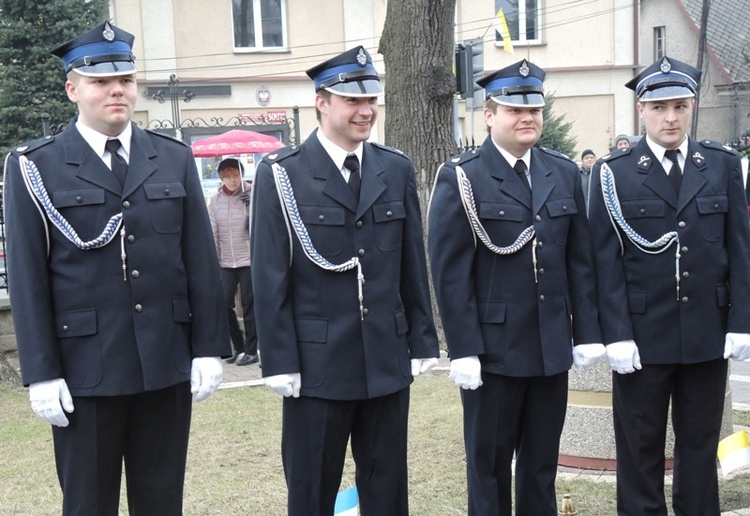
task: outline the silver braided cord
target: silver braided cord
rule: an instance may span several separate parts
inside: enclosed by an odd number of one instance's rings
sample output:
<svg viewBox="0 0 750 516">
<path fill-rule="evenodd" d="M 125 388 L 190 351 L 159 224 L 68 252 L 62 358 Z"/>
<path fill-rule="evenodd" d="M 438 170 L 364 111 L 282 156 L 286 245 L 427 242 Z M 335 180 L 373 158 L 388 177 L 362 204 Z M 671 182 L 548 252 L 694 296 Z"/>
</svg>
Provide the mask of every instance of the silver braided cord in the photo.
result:
<svg viewBox="0 0 750 516">
<path fill-rule="evenodd" d="M 620 241 L 622 255 L 624 251 L 624 244 L 620 236 L 619 228 L 632 243 L 641 251 L 648 254 L 660 254 L 668 249 L 671 244 L 675 242 L 675 262 L 676 270 L 675 274 L 677 298 L 679 302 L 680 286 L 680 253 L 679 236 L 676 231 L 671 231 L 663 235 L 658 239 L 652 242 L 636 232 L 628 223 L 623 214 L 617 193 L 614 175 L 611 169 L 607 164 L 603 162 L 600 173 L 602 193 L 610 220 Z"/>
<path fill-rule="evenodd" d="M 274 179 L 282 208 L 285 214 L 285 220 L 287 227 L 291 226 L 295 233 L 305 254 L 311 261 L 324 270 L 340 273 L 357 268 L 358 294 L 361 320 L 364 316 L 363 297 L 363 290 L 364 278 L 360 261 L 357 257 L 353 257 L 342 264 L 338 265 L 333 264 L 318 253 L 300 216 L 293 190 L 288 175 L 283 167 L 275 162 L 272 166 Z M 293 247 L 290 233 L 290 254 Z"/>
<path fill-rule="evenodd" d="M 82 250 L 89 250 L 102 247 L 110 243 L 117 234 L 122 222 L 122 212 L 111 217 L 100 236 L 92 240 L 85 242 L 81 240 L 77 233 L 67 220 L 63 217 L 53 205 L 45 188 L 38 169 L 33 161 L 29 160 L 24 156 L 20 156 L 19 162 L 23 178 L 28 190 L 38 201 L 49 219 L 68 240 Z"/>
<path fill-rule="evenodd" d="M 462 168 L 457 165 L 456 170 L 457 181 L 461 200 L 470 223 L 475 233 L 482 243 L 492 252 L 501 255 L 508 255 L 517 252 L 530 241 L 535 237 L 535 231 L 533 225 L 528 227 L 521 232 L 514 243 L 506 247 L 499 247 L 492 242 L 480 221 L 477 212 L 471 184 Z"/>
</svg>

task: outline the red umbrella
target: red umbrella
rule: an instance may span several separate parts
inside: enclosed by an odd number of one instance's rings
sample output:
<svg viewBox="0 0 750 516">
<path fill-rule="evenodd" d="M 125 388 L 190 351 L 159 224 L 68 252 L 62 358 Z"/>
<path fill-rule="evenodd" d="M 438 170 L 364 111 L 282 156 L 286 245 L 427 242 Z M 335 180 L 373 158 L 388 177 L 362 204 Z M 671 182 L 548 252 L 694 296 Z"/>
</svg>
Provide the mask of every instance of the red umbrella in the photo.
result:
<svg viewBox="0 0 750 516">
<path fill-rule="evenodd" d="M 192 150 L 195 157 L 213 157 L 231 155 L 262 153 L 267 153 L 282 148 L 285 144 L 272 135 L 265 134 L 248 130 L 231 130 L 227 132 L 213 136 L 200 139 L 191 145 Z"/>
</svg>

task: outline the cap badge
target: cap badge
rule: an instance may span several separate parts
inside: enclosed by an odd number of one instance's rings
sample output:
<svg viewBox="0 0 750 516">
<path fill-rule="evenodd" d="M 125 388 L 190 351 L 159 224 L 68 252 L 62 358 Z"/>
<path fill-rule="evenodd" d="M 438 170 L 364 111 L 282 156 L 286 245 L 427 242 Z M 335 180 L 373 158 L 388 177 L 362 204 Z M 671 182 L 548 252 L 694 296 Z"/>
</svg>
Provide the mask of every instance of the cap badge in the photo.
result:
<svg viewBox="0 0 750 516">
<path fill-rule="evenodd" d="M 520 68 L 519 67 L 519 72 L 521 76 L 526 77 L 529 75 L 530 71 L 529 67 L 527 65 L 526 61 L 524 60 Z"/>
<path fill-rule="evenodd" d="M 669 73 L 671 70 L 671 65 L 665 56 L 660 66 L 660 69 L 662 73 Z"/>
<path fill-rule="evenodd" d="M 362 48 L 360 48 L 356 58 L 359 65 L 361 66 L 365 66 L 367 62 L 367 57 Z"/>
<path fill-rule="evenodd" d="M 115 36 L 115 34 L 111 27 L 109 23 L 105 23 L 105 27 L 102 33 L 103 38 L 107 41 L 110 42 L 114 40 Z"/>
</svg>

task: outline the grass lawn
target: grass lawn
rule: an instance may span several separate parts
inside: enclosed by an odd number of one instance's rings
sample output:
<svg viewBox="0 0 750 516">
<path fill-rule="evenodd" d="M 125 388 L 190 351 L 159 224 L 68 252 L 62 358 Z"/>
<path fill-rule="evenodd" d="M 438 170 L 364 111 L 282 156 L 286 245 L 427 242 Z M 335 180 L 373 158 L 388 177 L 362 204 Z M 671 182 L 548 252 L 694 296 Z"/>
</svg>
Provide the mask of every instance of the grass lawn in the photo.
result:
<svg viewBox="0 0 750 516">
<path fill-rule="evenodd" d="M 222 390 L 205 402 L 195 405 L 186 477 L 184 515 L 261 516 L 285 515 L 286 492 L 280 456 L 281 398 L 262 386 Z M 412 516 L 449 516 L 466 514 L 466 483 L 459 393 L 443 372 L 435 372 L 417 379 L 412 388 L 410 423 L 410 506 Z M 60 514 L 61 498 L 55 473 L 50 427 L 30 410 L 26 390 L 0 385 L 0 401 L 4 414 L 0 424 L 0 515 L 33 516 Z M 570 492 L 580 515 L 615 515 L 615 487 L 612 483 L 595 482 L 584 475 L 572 480 L 559 478 L 557 482 L 558 499 Z M 720 480 L 722 511 L 750 507 L 750 484 L 747 471 Z M 353 463 L 349 459 L 344 472 L 341 489 L 354 484 Z M 750 423 L 750 413 L 735 413 L 735 423 L 745 425 Z M 127 511 L 123 494 L 120 513 L 124 515 Z"/>
</svg>

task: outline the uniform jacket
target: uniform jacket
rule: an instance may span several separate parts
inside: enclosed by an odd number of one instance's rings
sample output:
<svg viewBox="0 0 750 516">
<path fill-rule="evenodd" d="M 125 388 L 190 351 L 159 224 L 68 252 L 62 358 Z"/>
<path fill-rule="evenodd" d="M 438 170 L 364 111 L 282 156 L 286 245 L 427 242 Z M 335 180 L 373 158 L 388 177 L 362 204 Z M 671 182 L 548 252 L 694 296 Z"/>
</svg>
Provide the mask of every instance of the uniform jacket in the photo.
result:
<svg viewBox="0 0 750 516">
<path fill-rule="evenodd" d="M 533 197 L 488 137 L 480 148 L 448 160 L 438 171 L 429 210 L 428 242 L 435 290 L 452 359 L 479 355 L 483 371 L 515 377 L 548 376 L 567 371 L 572 364 L 572 344 L 600 342 L 589 236 L 580 177 L 575 164 L 555 152 L 532 148 L 531 170 Z M 468 221 L 459 193 L 456 178 L 456 166 L 461 166 L 471 183 L 479 219 L 494 244 L 501 247 L 510 246 L 524 229 L 533 225 L 536 235 L 537 283 L 534 277 L 534 243 L 530 242 L 514 254 L 496 255 L 477 239 Z"/>
<path fill-rule="evenodd" d="M 196 168 L 188 147 L 168 137 L 133 127 L 128 176 L 123 190 L 114 175 L 76 129 L 73 120 L 62 134 L 18 147 L 8 157 L 5 170 L 6 220 L 9 289 L 24 384 L 63 377 L 74 396 L 122 395 L 163 388 L 188 380 L 193 357 L 230 355 L 225 307 L 210 225 Z M 21 153 L 37 165 L 52 204 L 63 215 L 84 242 L 99 237 L 110 217 L 122 211 L 125 235 L 116 237 L 106 246 L 92 250 L 80 250 L 41 215 L 25 186 L 18 164 Z M 121 243 L 127 255 L 124 279 Z"/>
<path fill-rule="evenodd" d="M 251 192 L 252 183 L 244 181 L 244 190 L 240 187 L 231 195 L 226 193 L 222 185 L 211 199 L 209 206 L 209 214 L 220 267 L 227 268 L 249 267 L 251 263 L 250 250 L 249 217 L 248 208 L 241 198 L 243 192 Z"/>
<path fill-rule="evenodd" d="M 430 303 L 421 218 L 412 162 L 397 151 L 364 142 L 360 198 L 359 203 L 314 133 L 304 144 L 269 155 L 259 164 L 254 185 L 252 250 L 255 305 L 264 376 L 301 372 L 301 395 L 331 399 L 367 399 L 399 391 L 411 383 L 410 358 L 438 357 L 439 352 Z M 283 167 L 289 175 L 301 218 L 317 251 L 332 264 L 341 264 L 355 256 L 360 259 L 366 283 L 363 290 L 365 314 L 361 321 L 356 269 L 341 273 L 325 271 L 306 257 L 295 234 L 289 232 L 281 207 L 270 166 L 275 163 Z"/>
<path fill-rule="evenodd" d="M 750 333 L 750 233 L 739 159 L 735 153 L 714 142 L 690 140 L 679 197 L 672 186 L 664 169 L 651 152 L 644 137 L 635 148 L 616 152 L 599 160 L 594 167 L 590 203 L 590 215 L 600 301 L 600 314 L 605 344 L 634 338 L 643 364 L 653 364 L 702 362 L 723 357 L 725 332 Z M 679 237 L 679 294 L 676 289 L 676 272 L 675 243 L 661 254 L 648 254 L 637 249 L 610 221 L 602 192 L 600 172 L 604 162 L 613 172 L 622 212 L 630 227 L 651 242 L 675 230 Z"/>
</svg>

